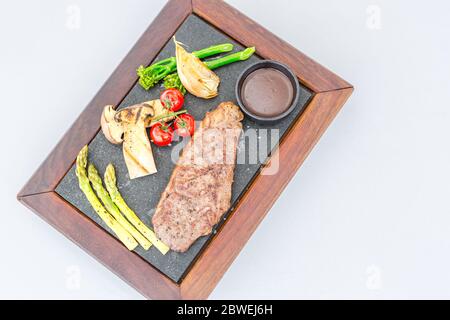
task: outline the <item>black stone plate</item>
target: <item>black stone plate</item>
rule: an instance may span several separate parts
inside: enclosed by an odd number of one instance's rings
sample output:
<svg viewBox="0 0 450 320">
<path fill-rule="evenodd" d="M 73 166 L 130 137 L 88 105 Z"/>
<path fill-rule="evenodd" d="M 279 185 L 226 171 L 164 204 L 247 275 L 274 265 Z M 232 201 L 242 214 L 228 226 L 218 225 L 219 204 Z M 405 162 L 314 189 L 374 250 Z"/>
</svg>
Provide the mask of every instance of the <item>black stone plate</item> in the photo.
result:
<svg viewBox="0 0 450 320">
<path fill-rule="evenodd" d="M 153 175 L 131 180 L 128 177 L 126 166 L 122 154 L 121 146 L 111 145 L 100 131 L 89 145 L 89 161 L 95 165 L 102 175 L 109 162 L 113 163 L 116 169 L 119 188 L 124 198 L 130 206 L 146 224 L 151 225 L 151 217 L 162 193 L 168 182 L 175 165 L 171 160 L 172 150 L 185 141 L 176 142 L 170 147 L 160 148 L 152 146 L 158 172 Z M 232 195 L 232 208 L 235 206 L 275 145 L 271 147 L 270 142 L 271 132 L 265 137 L 265 129 L 278 129 L 281 138 L 309 101 L 311 94 L 307 89 L 301 86 L 300 100 L 295 110 L 287 117 L 273 125 L 261 125 L 245 117 L 243 123 L 244 130 L 257 129 L 257 142 L 269 141 L 269 146 L 263 151 L 259 161 L 253 161 L 249 155 L 256 155 L 255 146 L 249 143 L 250 139 L 242 135 L 237 158 L 246 159 L 245 163 L 237 165 L 235 172 Z M 234 90 L 237 78 L 244 68 L 261 59 L 255 55 L 247 61 L 233 64 L 215 70 L 221 80 L 218 97 L 208 100 L 199 99 L 188 94 L 185 100 L 185 108 L 198 120 L 202 120 L 206 112 L 216 108 L 221 101 L 236 101 Z M 135 252 L 174 281 L 179 282 L 192 264 L 212 235 L 199 238 L 186 253 L 168 252 L 165 256 L 152 246 L 147 252 L 138 246 Z M 193 51 L 216 44 L 229 42 L 235 45 L 234 51 L 242 50 L 243 47 L 195 15 L 190 15 L 176 33 L 177 40 L 187 45 L 187 51 Z M 58 185 L 56 192 L 90 218 L 112 234 L 110 229 L 102 222 L 79 189 L 73 166 Z M 157 86 L 146 92 L 137 83 L 122 102 L 119 108 L 158 98 L 163 87 Z M 173 41 L 169 41 L 159 54 L 156 60 L 166 58 L 175 54 Z M 225 213 L 223 221 L 229 215 Z"/>
</svg>

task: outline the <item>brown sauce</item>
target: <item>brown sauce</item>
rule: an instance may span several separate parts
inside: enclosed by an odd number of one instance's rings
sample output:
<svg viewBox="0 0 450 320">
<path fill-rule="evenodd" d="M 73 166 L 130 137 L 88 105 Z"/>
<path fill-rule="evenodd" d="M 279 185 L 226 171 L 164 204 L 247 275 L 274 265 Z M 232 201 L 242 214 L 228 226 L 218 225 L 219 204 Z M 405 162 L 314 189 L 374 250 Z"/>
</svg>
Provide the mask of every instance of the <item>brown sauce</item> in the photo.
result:
<svg viewBox="0 0 450 320">
<path fill-rule="evenodd" d="M 261 117 L 271 117 L 279 115 L 286 111 L 291 106 L 294 95 L 294 88 L 289 78 L 280 71 L 273 68 L 262 68 L 254 71 L 247 76 L 242 85 L 241 94 L 243 103 L 249 112 Z"/>
</svg>

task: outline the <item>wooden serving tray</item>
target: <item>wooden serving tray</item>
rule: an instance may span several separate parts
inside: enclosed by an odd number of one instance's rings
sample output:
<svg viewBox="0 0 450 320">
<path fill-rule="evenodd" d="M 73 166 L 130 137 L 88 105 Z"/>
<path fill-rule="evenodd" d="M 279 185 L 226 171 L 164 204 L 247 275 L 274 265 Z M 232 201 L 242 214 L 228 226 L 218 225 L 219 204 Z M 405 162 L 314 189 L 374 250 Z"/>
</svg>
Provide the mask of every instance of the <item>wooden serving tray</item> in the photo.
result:
<svg viewBox="0 0 450 320">
<path fill-rule="evenodd" d="M 44 162 L 18 195 L 18 199 L 148 298 L 163 299 L 206 299 L 222 276 L 338 111 L 353 91 L 352 86 L 222 1 L 216 0 L 170 0 L 161 12 Z M 239 74 L 246 66 L 260 59 L 273 59 L 288 65 L 296 74 L 301 84 L 301 97 L 298 105 L 291 115 L 275 125 L 281 136 L 279 146 L 269 150 L 263 163 L 237 165 L 233 187 L 232 207 L 210 236 L 200 238 L 186 253 L 169 252 L 165 257 L 155 249 L 128 251 L 95 214 L 79 189 L 74 172 L 74 161 L 80 149 L 87 143 L 90 147 L 90 159 L 102 172 L 108 163 L 113 162 L 117 169 L 119 186 L 126 200 L 148 225 L 152 211 L 166 185 L 174 166 L 170 159 L 170 148 L 153 148 L 158 169 L 155 175 L 130 181 L 126 175 L 126 169 L 120 147 L 108 144 L 100 131 L 99 119 L 104 105 L 113 104 L 122 107 L 156 98 L 161 88 L 145 91 L 137 84 L 136 67 L 173 55 L 174 49 L 171 39 L 174 34 L 192 50 L 223 42 L 232 42 L 239 51 L 244 46 L 256 46 L 257 54 L 248 61 L 228 66 L 216 71 L 222 80 L 218 98 L 206 101 L 190 96 L 186 99 L 186 108 L 198 120 L 221 101 L 234 100 L 234 84 Z M 246 117 L 243 128 L 266 129 Z M 279 161 L 277 174 L 267 174 L 275 160 Z"/>
<path fill-rule="evenodd" d="M 167 185 L 175 166 L 174 156 L 186 143 L 188 139 L 175 141 L 169 146 L 161 148 L 152 147 L 158 173 L 138 179 L 130 180 L 120 144 L 114 145 L 107 141 L 101 130 L 89 144 L 89 162 L 93 163 L 100 172 L 104 172 L 109 162 L 114 164 L 120 191 L 128 203 L 145 223 L 149 224 L 161 196 Z M 280 137 L 287 133 L 289 128 L 305 108 L 312 94 L 308 89 L 302 86 L 300 90 L 300 97 L 295 109 L 285 118 L 272 124 L 260 124 L 247 117 L 242 121 L 243 129 L 237 151 L 237 162 L 234 172 L 234 180 L 232 188 L 231 208 L 235 207 L 263 165 L 268 159 L 269 154 L 276 148 Z M 135 252 L 166 276 L 179 283 L 213 237 L 214 232 L 208 236 L 200 237 L 184 254 L 172 251 L 163 256 L 154 246 L 147 251 L 140 247 L 136 248 Z M 201 99 L 189 94 L 185 96 L 184 108 L 198 120 L 203 119 L 208 111 L 215 109 L 220 102 L 236 100 L 235 87 L 238 77 L 246 67 L 262 59 L 256 53 L 250 59 L 220 68 L 215 71 L 221 80 L 218 96 L 212 99 Z M 189 45 L 190 50 L 205 48 L 218 43 L 233 43 L 234 51 L 243 50 L 243 47 L 196 15 L 190 15 L 177 30 L 176 39 Z M 79 188 L 75 163 L 58 185 L 55 191 L 68 202 L 112 234 L 115 235 L 98 216 Z M 117 108 L 120 109 L 141 102 L 159 98 L 162 88 L 158 85 L 147 91 L 136 83 Z M 174 41 L 168 41 L 154 61 L 159 61 L 173 55 L 175 50 Z M 222 217 L 221 222 L 225 221 L 233 210 L 231 209 Z M 214 229 L 215 232 L 221 226 L 220 222 Z"/>
</svg>

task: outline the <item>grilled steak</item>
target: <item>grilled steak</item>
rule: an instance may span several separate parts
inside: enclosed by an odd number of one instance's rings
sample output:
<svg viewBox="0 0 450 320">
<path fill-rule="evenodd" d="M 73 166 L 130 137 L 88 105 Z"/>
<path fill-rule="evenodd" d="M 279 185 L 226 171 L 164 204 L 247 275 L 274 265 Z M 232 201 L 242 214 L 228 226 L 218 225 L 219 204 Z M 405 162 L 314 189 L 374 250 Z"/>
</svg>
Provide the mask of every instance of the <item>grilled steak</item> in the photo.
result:
<svg viewBox="0 0 450 320">
<path fill-rule="evenodd" d="M 223 214 L 229 209 L 231 200 L 231 193 L 238 142 L 242 127 L 241 121 L 244 117 L 238 107 L 230 102 L 223 102 L 215 110 L 207 113 L 193 137 L 185 147 L 179 159 L 166 189 L 162 195 L 152 220 L 155 231 L 158 237 L 174 251 L 185 252 L 197 238 L 211 233 L 213 226 L 218 223 Z"/>
</svg>

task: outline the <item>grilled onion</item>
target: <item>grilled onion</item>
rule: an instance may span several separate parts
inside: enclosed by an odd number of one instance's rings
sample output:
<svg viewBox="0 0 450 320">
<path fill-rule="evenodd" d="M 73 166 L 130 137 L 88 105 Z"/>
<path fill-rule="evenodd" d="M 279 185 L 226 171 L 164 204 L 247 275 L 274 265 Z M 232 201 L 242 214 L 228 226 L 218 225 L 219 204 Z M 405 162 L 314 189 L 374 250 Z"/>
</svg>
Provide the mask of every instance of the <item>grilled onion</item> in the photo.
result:
<svg viewBox="0 0 450 320">
<path fill-rule="evenodd" d="M 180 79 L 184 87 L 192 94 L 198 97 L 208 99 L 212 98 L 218 95 L 218 88 L 220 81 L 219 77 L 204 64 L 201 60 L 185 50 L 179 42 L 174 39 L 176 49 L 177 71 Z"/>
</svg>

